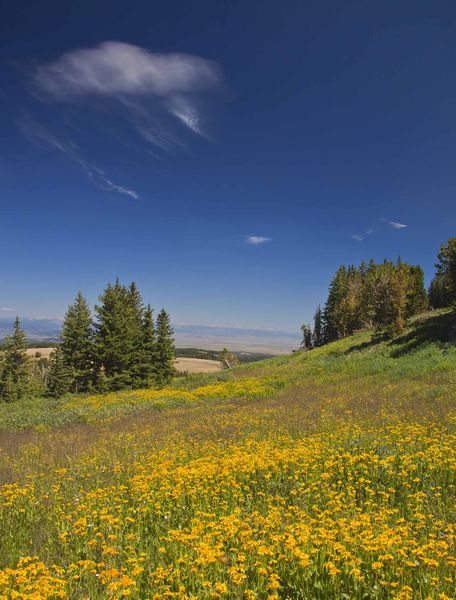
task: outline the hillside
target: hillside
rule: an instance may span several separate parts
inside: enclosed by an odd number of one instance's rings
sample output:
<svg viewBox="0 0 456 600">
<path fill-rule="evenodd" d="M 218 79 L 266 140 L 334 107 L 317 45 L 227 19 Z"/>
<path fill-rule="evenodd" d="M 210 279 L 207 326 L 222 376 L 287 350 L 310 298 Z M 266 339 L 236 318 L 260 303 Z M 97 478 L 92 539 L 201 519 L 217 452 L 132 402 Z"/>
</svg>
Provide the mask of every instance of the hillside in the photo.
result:
<svg viewBox="0 0 456 600">
<path fill-rule="evenodd" d="M 454 312 L 442 311 L 417 317 L 400 337 L 389 342 L 373 342 L 368 331 L 323 347 L 242 366 L 216 375 L 192 375 L 163 390 L 144 390 L 51 400 L 40 399 L 0 406 L 0 523 L 0 596 L 11 597 L 13 591 L 34 598 L 172 598 L 321 599 L 452 598 L 454 589 L 454 546 L 456 335 Z"/>
</svg>

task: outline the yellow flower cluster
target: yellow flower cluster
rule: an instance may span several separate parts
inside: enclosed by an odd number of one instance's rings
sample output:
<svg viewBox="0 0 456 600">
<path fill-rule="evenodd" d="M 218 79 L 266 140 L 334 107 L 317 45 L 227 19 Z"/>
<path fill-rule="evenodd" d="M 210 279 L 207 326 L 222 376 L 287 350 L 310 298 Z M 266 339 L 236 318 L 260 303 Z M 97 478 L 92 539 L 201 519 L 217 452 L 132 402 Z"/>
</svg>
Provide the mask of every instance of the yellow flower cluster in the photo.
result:
<svg viewBox="0 0 456 600">
<path fill-rule="evenodd" d="M 2 559 L 17 556 L 17 562 L 0 571 L 0 598 L 132 598 L 227 599 L 332 598 L 375 599 L 452 598 L 456 561 L 453 555 L 455 530 L 450 518 L 456 457 L 454 439 L 442 426 L 428 423 L 401 423 L 375 428 L 339 422 L 337 431 L 297 435 L 269 430 L 267 435 L 251 433 L 239 440 L 210 435 L 210 426 L 223 430 L 233 423 L 247 426 L 252 423 L 247 405 L 236 414 L 228 412 L 188 424 L 185 431 L 171 431 L 157 445 L 154 425 L 130 431 L 109 431 L 73 456 L 68 466 L 45 469 L 47 442 L 68 448 L 75 442 L 71 432 L 57 433 L 22 451 L 41 456 L 42 469 L 28 465 L 27 485 L 5 484 L 0 493 Z M 265 406 L 258 416 L 259 422 L 269 417 Z M 29 558 L 20 558 L 29 549 L 33 552 Z M 199 427 L 204 434 L 200 440 L 196 434 Z"/>
<path fill-rule="evenodd" d="M 213 383 L 192 389 L 177 388 L 149 389 L 143 389 L 71 398 L 58 409 L 63 412 L 72 410 L 86 416 L 87 421 L 98 421 L 102 412 L 108 418 L 116 415 L 116 407 L 122 415 L 126 408 L 134 409 L 150 407 L 155 408 L 166 408 L 174 404 L 186 406 L 203 401 L 234 399 L 250 400 L 260 398 L 273 393 L 285 384 L 285 379 L 277 377 L 266 377 L 262 379 L 252 378 L 246 378 Z"/>
</svg>

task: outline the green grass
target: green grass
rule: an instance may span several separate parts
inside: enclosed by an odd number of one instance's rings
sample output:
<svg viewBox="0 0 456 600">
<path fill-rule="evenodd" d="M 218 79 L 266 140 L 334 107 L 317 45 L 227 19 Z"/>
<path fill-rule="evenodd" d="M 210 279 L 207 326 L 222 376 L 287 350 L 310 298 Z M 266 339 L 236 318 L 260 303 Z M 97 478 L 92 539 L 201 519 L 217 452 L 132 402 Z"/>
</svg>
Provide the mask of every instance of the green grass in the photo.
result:
<svg viewBox="0 0 456 600">
<path fill-rule="evenodd" d="M 57 400 L 46 398 L 29 398 L 14 403 L 0 404 L 0 430 L 15 430 L 31 428 L 44 428 L 118 418 L 145 409 L 165 410 L 188 405 L 189 397 L 184 394 L 209 385 L 241 380 L 254 377 L 260 381 L 273 377 L 278 378 L 273 388 L 266 387 L 269 393 L 279 393 L 282 388 L 302 390 L 318 398 L 345 397 L 355 402 L 379 403 L 379 399 L 395 405 L 395 410 L 413 409 L 413 401 L 416 394 L 430 402 L 437 402 L 443 406 L 453 401 L 453 392 L 456 382 L 455 312 L 443 310 L 417 316 L 402 334 L 392 341 L 374 341 L 370 332 L 366 331 L 309 352 L 300 352 L 245 365 L 214 375 L 197 374 L 175 380 L 172 385 L 149 398 L 140 391 L 122 391 L 104 396 L 98 396 L 91 405 L 86 396 L 69 396 Z M 212 393 L 199 397 L 198 402 L 217 402 L 218 394 Z M 235 393 L 239 399 L 251 396 L 240 391 Z M 226 401 L 223 393 L 219 401 Z M 179 389 L 183 395 L 176 394 Z"/>
</svg>

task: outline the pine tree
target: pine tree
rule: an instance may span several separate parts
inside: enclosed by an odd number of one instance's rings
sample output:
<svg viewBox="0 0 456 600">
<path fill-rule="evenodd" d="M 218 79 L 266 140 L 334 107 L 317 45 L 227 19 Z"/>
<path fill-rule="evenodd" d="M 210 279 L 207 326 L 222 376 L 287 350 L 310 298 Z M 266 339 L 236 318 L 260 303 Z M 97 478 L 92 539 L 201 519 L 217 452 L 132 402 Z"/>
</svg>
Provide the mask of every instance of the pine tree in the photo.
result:
<svg viewBox="0 0 456 600">
<path fill-rule="evenodd" d="M 31 378 L 28 359 L 26 353 L 26 338 L 24 333 L 20 326 L 19 318 L 16 317 L 12 336 L 8 336 L 5 340 L 5 347 L 4 362 L 0 388 L 0 394 L 3 400 L 8 402 L 22 398 L 30 390 L 31 384 Z"/>
<path fill-rule="evenodd" d="M 343 308 L 343 304 L 348 292 L 348 275 L 347 268 L 342 265 L 337 271 L 330 284 L 328 296 L 324 311 L 324 336 L 325 342 L 330 342 L 345 336 L 347 327 L 347 316 Z"/>
<path fill-rule="evenodd" d="M 163 309 L 159 313 L 157 319 L 157 344 L 156 378 L 157 384 L 161 387 L 169 383 L 172 379 L 175 373 L 174 361 L 175 353 L 173 331 L 168 313 Z"/>
<path fill-rule="evenodd" d="M 150 305 L 145 308 L 142 325 L 142 348 L 140 368 L 140 382 L 142 386 L 148 386 L 155 382 L 157 356 L 157 344 L 155 326 L 153 316 L 153 311 Z"/>
<path fill-rule="evenodd" d="M 95 347 L 97 358 L 97 369 L 103 366 L 108 389 L 115 390 L 130 387 L 136 388 L 144 385 L 144 331 L 143 327 L 144 309 L 141 297 L 137 287 L 134 282 L 127 288 L 117 280 L 114 285 L 108 284 L 100 298 L 100 304 L 95 307 L 97 318 L 95 325 Z"/>
<path fill-rule="evenodd" d="M 393 263 L 386 261 L 376 269 L 376 279 L 374 303 L 374 325 L 376 336 L 383 336 L 392 337 L 403 329 L 405 321 L 406 301 L 406 288 L 401 269 L 396 267 Z"/>
<path fill-rule="evenodd" d="M 13 401 L 17 399 L 16 388 L 11 373 L 6 372 L 4 371 L 2 375 L 2 379 L 0 385 L 1 397 L 3 401 L 8 403 Z"/>
<path fill-rule="evenodd" d="M 424 274 L 423 269 L 419 266 L 402 263 L 398 268 L 399 276 L 403 277 L 404 283 L 406 287 L 406 295 L 405 318 L 408 318 L 425 310 L 428 305 L 428 298 L 424 284 Z"/>
<path fill-rule="evenodd" d="M 447 245 L 441 245 L 438 257 L 438 263 L 436 264 L 437 276 L 443 277 L 449 297 L 450 303 L 452 304 L 456 302 L 456 237 L 451 237 L 448 241 Z"/>
<path fill-rule="evenodd" d="M 57 398 L 69 392 L 74 381 L 72 371 L 65 361 L 63 353 L 60 347 L 58 347 L 51 358 L 49 369 L 47 391 L 50 396 Z"/>
<path fill-rule="evenodd" d="M 323 341 L 323 330 L 322 313 L 320 305 L 318 305 L 315 312 L 314 317 L 313 341 L 313 346 L 317 347 L 321 345 Z"/>
<path fill-rule="evenodd" d="M 144 380 L 147 358 L 144 351 L 144 320 L 145 312 L 141 296 L 135 282 L 132 282 L 128 289 L 128 297 L 129 305 L 127 309 L 126 320 L 127 335 L 131 343 L 131 353 L 129 357 L 129 368 L 131 379 L 130 383 L 132 387 L 141 387 L 145 385 L 145 380 Z"/>
<path fill-rule="evenodd" d="M 378 267 L 372 259 L 363 274 L 363 284 L 361 292 L 360 305 L 360 319 L 362 326 L 373 330 L 375 326 L 375 290 L 376 276 Z"/>
<path fill-rule="evenodd" d="M 303 335 L 303 339 L 301 343 L 301 347 L 308 350 L 312 348 L 313 344 L 312 335 L 312 330 L 309 324 L 304 324 L 301 326 L 301 330 Z"/>
<path fill-rule="evenodd" d="M 130 371 L 131 357 L 134 351 L 134 341 L 129 333 L 129 317 L 131 313 L 131 302 L 125 287 L 120 284 L 118 279 L 114 285 L 108 284 L 100 297 L 100 304 L 95 306 L 95 311 L 97 315 L 95 342 L 95 348 L 97 360 L 97 370 L 103 367 L 106 378 L 107 387 L 112 390 L 123 389 L 131 384 L 132 375 Z"/>
<path fill-rule="evenodd" d="M 431 283 L 428 291 L 429 299 L 429 304 L 431 308 L 436 309 L 448 307 L 451 305 L 451 293 L 448 278 L 444 273 L 437 273 Z"/>
<path fill-rule="evenodd" d="M 66 364 L 68 371 L 72 376 L 72 380 L 70 388 L 72 392 L 83 392 L 89 390 L 94 376 L 94 350 L 92 316 L 88 304 L 80 292 L 78 292 L 74 303 L 70 305 L 65 316 L 62 331 L 62 340 L 61 349 L 62 359 Z"/>
<path fill-rule="evenodd" d="M 328 342 L 351 335 L 356 330 L 366 326 L 380 334 L 394 335 L 402 329 L 407 318 L 425 309 L 429 303 L 424 285 L 424 275 L 421 267 L 404 263 L 399 256 L 396 263 L 386 260 L 381 264 L 376 264 L 372 259 L 368 265 L 364 262 L 359 266 L 340 267 L 331 281 L 327 300 L 323 314 L 316 313 L 314 340 L 315 344 Z M 438 275 L 443 278 L 448 270 L 445 264 Z M 322 332 L 318 342 L 318 323 L 323 321 Z M 456 262 L 456 243 L 455 245 L 455 264 Z M 442 253 L 447 257 L 447 250 Z"/>
<path fill-rule="evenodd" d="M 102 365 L 96 369 L 95 373 L 93 386 L 96 391 L 101 394 L 106 392 L 108 388 L 104 367 Z"/>
</svg>

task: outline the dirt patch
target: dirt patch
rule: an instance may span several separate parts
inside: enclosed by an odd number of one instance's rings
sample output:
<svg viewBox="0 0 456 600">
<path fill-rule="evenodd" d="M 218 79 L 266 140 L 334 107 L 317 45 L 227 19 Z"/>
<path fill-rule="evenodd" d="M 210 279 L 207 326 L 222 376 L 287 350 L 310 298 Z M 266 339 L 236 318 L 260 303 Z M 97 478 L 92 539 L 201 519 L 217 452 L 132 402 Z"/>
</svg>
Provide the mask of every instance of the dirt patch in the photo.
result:
<svg viewBox="0 0 456 600">
<path fill-rule="evenodd" d="M 180 372 L 197 373 L 213 373 L 221 371 L 223 368 L 222 364 L 218 361 L 206 359 L 190 358 L 177 358 L 175 362 L 176 369 Z"/>
</svg>

